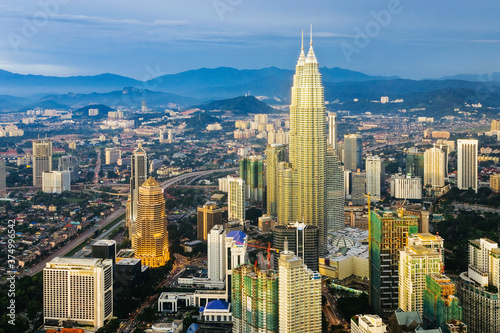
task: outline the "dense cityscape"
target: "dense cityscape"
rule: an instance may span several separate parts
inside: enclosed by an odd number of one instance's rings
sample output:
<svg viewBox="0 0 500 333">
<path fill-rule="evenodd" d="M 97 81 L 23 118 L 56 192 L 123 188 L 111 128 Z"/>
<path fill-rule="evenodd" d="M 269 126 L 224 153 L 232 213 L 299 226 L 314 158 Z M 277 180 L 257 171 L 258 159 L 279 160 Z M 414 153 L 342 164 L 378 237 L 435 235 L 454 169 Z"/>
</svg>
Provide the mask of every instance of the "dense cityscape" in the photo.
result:
<svg viewBox="0 0 500 333">
<path fill-rule="evenodd" d="M 16 74 L 0 69 L 0 139 L 0 305 L 0 333 L 221 332 L 248 333 L 322 332 L 382 333 L 387 332 L 500 333 L 500 80 L 473 80 L 463 75 L 416 81 L 324 67 L 319 52 L 325 40 L 316 37 L 312 27 L 295 38 L 294 71 L 272 67 L 256 70 L 239 70 L 227 67 L 194 70 L 137 80 L 109 74 L 65 77 Z M 399 14 L 402 4 L 390 4 L 372 16 L 379 27 L 385 27 L 381 18 Z M 213 2 L 220 20 L 240 4 Z M 47 7 L 53 17 L 59 15 L 59 7 Z M 30 94 L 16 96 L 16 89 L 30 90 Z"/>
</svg>

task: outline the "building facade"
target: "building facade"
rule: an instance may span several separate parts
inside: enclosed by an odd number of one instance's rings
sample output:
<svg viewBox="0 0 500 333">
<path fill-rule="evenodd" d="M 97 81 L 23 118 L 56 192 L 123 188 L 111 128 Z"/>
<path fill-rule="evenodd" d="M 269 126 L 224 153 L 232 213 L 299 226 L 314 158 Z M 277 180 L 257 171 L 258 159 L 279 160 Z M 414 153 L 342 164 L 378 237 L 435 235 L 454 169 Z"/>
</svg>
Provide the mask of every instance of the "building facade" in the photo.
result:
<svg viewBox="0 0 500 333">
<path fill-rule="evenodd" d="M 218 208 L 216 204 L 207 204 L 197 208 L 197 240 L 207 241 L 208 233 L 212 230 L 213 226 L 218 225 L 222 225 L 222 209 Z"/>
<path fill-rule="evenodd" d="M 366 193 L 369 193 L 372 197 L 380 198 L 381 194 L 381 190 L 385 181 L 385 174 L 384 169 L 381 158 L 378 156 L 368 156 L 366 159 Z"/>
<path fill-rule="evenodd" d="M 69 171 L 51 171 L 49 172 L 43 172 L 42 177 L 42 191 L 46 193 L 55 193 L 60 194 L 65 191 L 71 191 L 71 177 Z"/>
<path fill-rule="evenodd" d="M 457 161 L 457 184 L 458 188 L 466 190 L 472 188 L 477 194 L 478 188 L 478 140 L 472 140 L 459 139 L 457 142 L 457 150 L 458 154 Z"/>
<path fill-rule="evenodd" d="M 422 181 L 420 177 L 416 177 L 407 175 L 398 174 L 391 176 L 390 185 L 390 191 L 391 197 L 397 199 L 420 200 L 422 199 Z"/>
<path fill-rule="evenodd" d="M 273 230 L 273 247 L 282 251 L 285 249 L 285 241 L 288 241 L 288 248 L 294 252 L 299 258 L 301 258 L 306 266 L 313 271 L 319 271 L 319 260 L 318 227 L 306 224 L 302 222 L 297 222 L 295 223 L 291 223 L 287 225 L 277 225 Z M 275 256 L 274 267 L 277 271 L 279 263 L 279 257 Z"/>
<path fill-rule="evenodd" d="M 131 239 L 132 247 L 134 247 L 135 243 L 134 236 L 136 232 L 136 221 L 138 210 L 138 206 L 139 188 L 147 179 L 148 161 L 146 151 L 142 148 L 142 144 L 140 141 L 137 148 L 132 155 L 131 160 L 130 194 L 127 204 L 127 213 L 126 222 L 129 229 L 129 238 Z"/>
<path fill-rule="evenodd" d="M 381 318 L 376 315 L 356 315 L 351 318 L 351 333 L 383 333 L 387 332 L 387 326 L 383 323 Z"/>
<path fill-rule="evenodd" d="M 259 207 L 263 206 L 264 198 L 265 187 L 264 170 L 264 162 L 262 156 L 251 156 L 240 159 L 240 176 L 245 182 L 245 195 L 246 199 L 249 199 L 250 203 Z"/>
<path fill-rule="evenodd" d="M 40 187 L 42 186 L 43 177 L 42 176 L 43 172 L 48 172 L 52 171 L 52 154 L 53 156 L 52 147 L 52 142 L 47 140 L 39 140 L 33 141 L 32 148 L 33 159 L 32 157 L 33 165 L 33 186 Z"/>
<path fill-rule="evenodd" d="M 208 235 L 208 278 L 212 281 L 220 282 L 225 280 L 226 274 L 225 242 L 226 232 L 222 225 L 217 224 L 213 226 Z"/>
<path fill-rule="evenodd" d="M 282 162 L 286 160 L 286 147 L 281 144 L 269 144 L 266 149 L 266 182 L 267 210 L 267 214 L 273 217 L 277 217 L 278 211 L 278 163 Z"/>
<path fill-rule="evenodd" d="M 243 224 L 245 220 L 245 182 L 242 178 L 236 177 L 228 177 L 228 221 L 238 221 Z"/>
<path fill-rule="evenodd" d="M 64 321 L 74 321 L 80 326 L 91 326 L 97 330 L 113 317 L 113 269 L 111 260 L 66 258 L 56 258 L 47 263 L 43 271 L 43 313 L 45 326 L 63 326 Z"/>
<path fill-rule="evenodd" d="M 355 171 L 358 169 L 362 170 L 362 136 L 361 134 L 349 134 L 344 136 L 344 168 L 348 170 Z"/>
<path fill-rule="evenodd" d="M 424 180 L 423 185 L 433 187 L 441 187 L 445 185 L 445 153 L 440 149 L 435 147 L 428 149 L 424 152 Z"/>
</svg>

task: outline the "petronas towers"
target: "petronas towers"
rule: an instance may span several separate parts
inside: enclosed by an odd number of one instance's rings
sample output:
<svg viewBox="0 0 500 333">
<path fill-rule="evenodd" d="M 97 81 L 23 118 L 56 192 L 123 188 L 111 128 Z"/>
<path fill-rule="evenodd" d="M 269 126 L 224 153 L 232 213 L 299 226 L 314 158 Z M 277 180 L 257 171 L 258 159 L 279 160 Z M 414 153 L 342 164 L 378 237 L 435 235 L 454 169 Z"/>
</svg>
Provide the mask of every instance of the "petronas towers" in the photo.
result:
<svg viewBox="0 0 500 333">
<path fill-rule="evenodd" d="M 317 59 L 314 52 L 311 38 L 309 53 L 305 55 L 303 45 L 296 67 L 291 94 L 290 118 L 289 153 L 289 162 L 282 162 L 278 164 L 278 207 L 277 211 L 279 224 L 286 224 L 298 221 L 319 227 L 319 252 L 321 256 L 325 253 L 327 216 L 326 211 L 327 184 L 326 155 L 327 147 L 326 124 L 326 109 L 324 103 L 324 89 Z"/>
</svg>

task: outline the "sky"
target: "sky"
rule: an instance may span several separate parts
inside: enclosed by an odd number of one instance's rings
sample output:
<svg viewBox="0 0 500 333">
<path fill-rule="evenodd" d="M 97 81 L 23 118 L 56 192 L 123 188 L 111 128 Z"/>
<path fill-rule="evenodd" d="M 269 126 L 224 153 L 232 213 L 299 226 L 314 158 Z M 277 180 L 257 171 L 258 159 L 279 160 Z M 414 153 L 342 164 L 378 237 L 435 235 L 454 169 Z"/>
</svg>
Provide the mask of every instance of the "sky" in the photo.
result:
<svg viewBox="0 0 500 333">
<path fill-rule="evenodd" d="M 309 0 L 273 0 L 140 0 L 1 0 L 0 5 L 0 69 L 17 73 L 62 76 L 112 73 L 145 80 L 161 75 L 206 67 L 211 68 L 226 66 L 241 69 L 254 69 L 274 66 L 293 70 L 300 52 L 302 29 L 308 46 L 310 23 L 313 27 L 313 44 L 320 66 L 339 67 L 374 75 L 393 75 L 414 79 L 436 78 L 456 74 L 482 74 L 500 71 L 500 2 L 488 0 Z"/>
</svg>

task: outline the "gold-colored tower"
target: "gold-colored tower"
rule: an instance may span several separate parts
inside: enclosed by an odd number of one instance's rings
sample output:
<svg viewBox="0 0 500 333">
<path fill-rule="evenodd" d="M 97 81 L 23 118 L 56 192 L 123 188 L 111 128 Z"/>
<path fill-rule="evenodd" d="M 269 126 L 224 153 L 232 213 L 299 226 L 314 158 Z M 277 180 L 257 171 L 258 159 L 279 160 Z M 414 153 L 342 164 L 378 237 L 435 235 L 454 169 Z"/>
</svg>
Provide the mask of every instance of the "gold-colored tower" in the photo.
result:
<svg viewBox="0 0 500 333">
<path fill-rule="evenodd" d="M 152 176 L 140 186 L 139 191 L 136 224 L 135 243 L 133 247 L 135 251 L 135 256 L 142 260 L 142 264 L 154 268 L 162 266 L 170 259 L 170 255 L 168 245 L 168 240 L 167 221 L 165 209 L 165 201 L 162 188 L 154 178 Z"/>
</svg>

